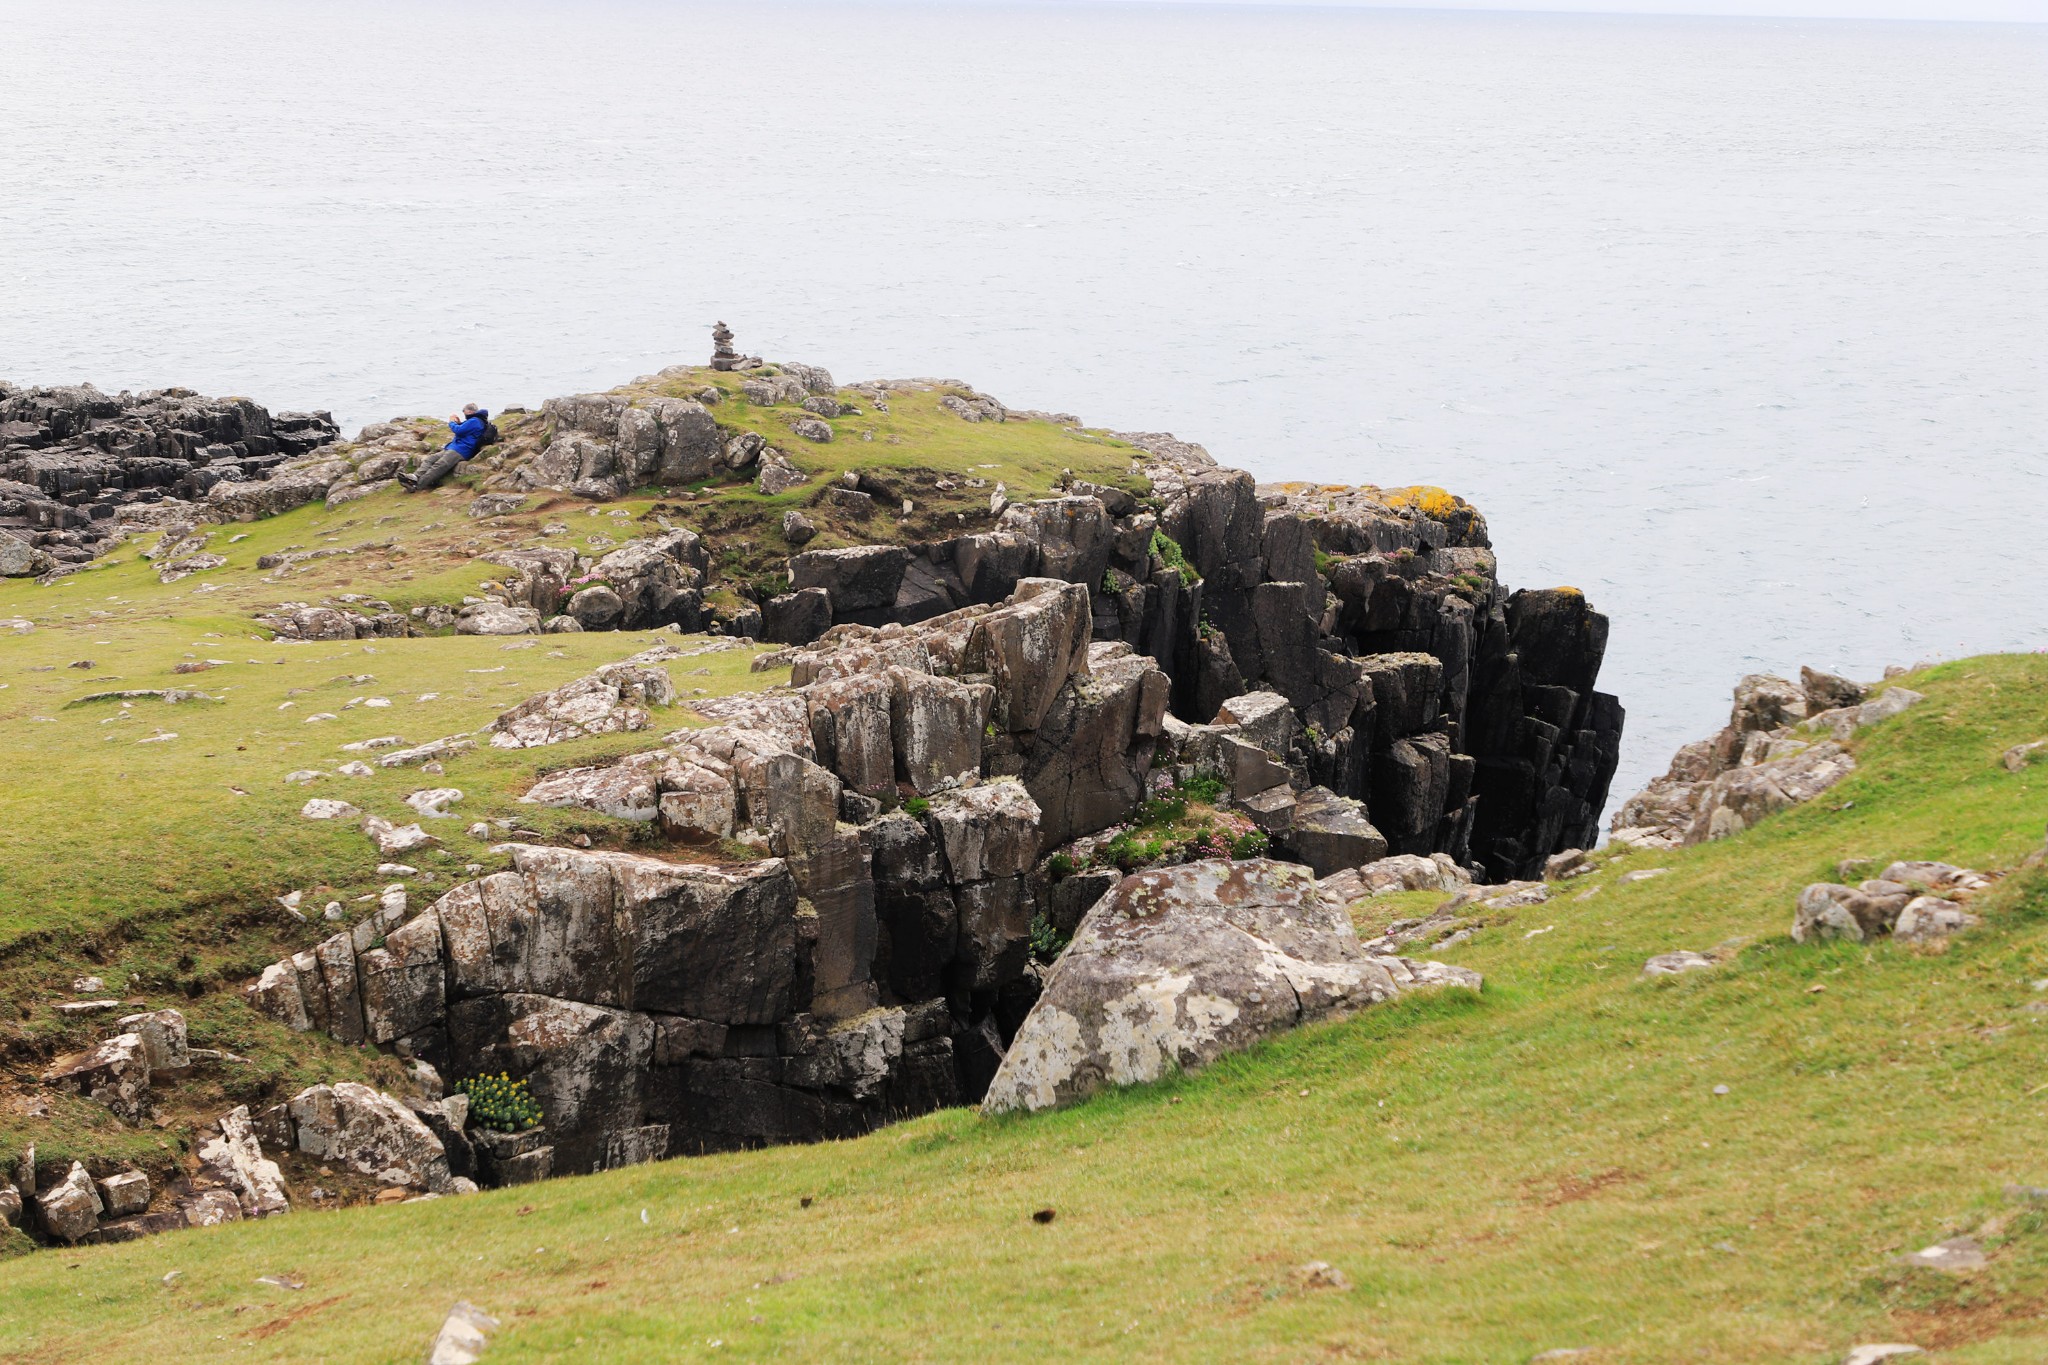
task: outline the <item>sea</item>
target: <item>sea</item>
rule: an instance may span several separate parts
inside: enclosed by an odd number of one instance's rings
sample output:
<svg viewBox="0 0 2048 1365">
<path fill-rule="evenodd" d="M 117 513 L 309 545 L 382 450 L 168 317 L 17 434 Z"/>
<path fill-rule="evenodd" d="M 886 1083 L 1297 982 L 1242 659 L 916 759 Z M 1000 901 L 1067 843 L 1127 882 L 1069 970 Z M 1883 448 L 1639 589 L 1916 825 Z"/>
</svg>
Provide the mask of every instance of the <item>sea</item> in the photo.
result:
<svg viewBox="0 0 2048 1365">
<path fill-rule="evenodd" d="M 709 326 L 724 319 L 748 352 L 826 365 L 840 378 L 956 376 L 1014 406 L 1072 412 L 1101 427 L 1171 431 L 1264 478 L 1447 487 L 1484 509 L 1509 583 L 1579 586 L 1613 622 L 1604 680 L 1630 713 L 1617 800 L 1722 721 L 1740 675 L 1813 666 L 1874 679 L 1887 665 L 2048 646 L 2048 27 L 1155 4 L 808 3 L 659 0 L 7 0 L 0 98 L 0 379 L 246 394 L 274 408 L 328 408 L 345 424 L 588 390 L 710 354 Z"/>
</svg>

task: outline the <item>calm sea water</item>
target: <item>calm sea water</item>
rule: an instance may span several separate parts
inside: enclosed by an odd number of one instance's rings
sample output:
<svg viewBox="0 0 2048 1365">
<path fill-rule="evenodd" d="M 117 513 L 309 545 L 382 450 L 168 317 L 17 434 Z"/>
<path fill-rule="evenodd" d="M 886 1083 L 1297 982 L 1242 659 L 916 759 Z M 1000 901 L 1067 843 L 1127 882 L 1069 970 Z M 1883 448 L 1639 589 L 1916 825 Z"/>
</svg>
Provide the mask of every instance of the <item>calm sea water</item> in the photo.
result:
<svg viewBox="0 0 2048 1365">
<path fill-rule="evenodd" d="M 1812 663 L 1872 676 L 1887 662 L 2048 645 L 2044 351 L 2048 351 L 2048 28 L 1187 7 L 635 3 L 146 3 L 141 0 L 9 0 L 0 110 L 0 377 L 247 393 L 276 407 L 328 406 L 347 424 L 474 401 L 527 403 L 708 355 L 707 324 L 725 318 L 749 350 L 828 365 L 842 379 L 933 373 L 965 377 L 1013 404 L 1075 411 L 1102 425 L 1174 430 L 1264 477 L 1447 485 L 1485 508 L 1510 582 L 1580 585 L 1615 619 L 1606 680 L 1631 709 L 1623 792 L 1721 719 L 1736 675 Z"/>
</svg>

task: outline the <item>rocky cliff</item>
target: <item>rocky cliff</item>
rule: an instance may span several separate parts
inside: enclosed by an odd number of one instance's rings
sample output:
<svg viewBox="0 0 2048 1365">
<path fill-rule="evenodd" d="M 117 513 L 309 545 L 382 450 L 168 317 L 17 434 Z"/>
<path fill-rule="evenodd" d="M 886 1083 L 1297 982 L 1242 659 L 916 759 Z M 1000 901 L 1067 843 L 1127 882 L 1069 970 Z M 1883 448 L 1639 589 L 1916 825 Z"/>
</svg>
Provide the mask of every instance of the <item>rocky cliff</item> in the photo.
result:
<svg viewBox="0 0 2048 1365">
<path fill-rule="evenodd" d="M 445 493 L 479 531 L 465 546 L 497 575 L 465 599 L 399 611 L 359 590 L 256 615 L 279 640 L 668 629 L 771 641 L 759 692 L 697 703 L 681 728 L 612 762 L 538 775 L 524 799 L 638 827 L 629 850 L 517 842 L 425 909 L 396 900 L 264 971 L 249 998 L 272 1019 L 422 1061 L 453 1077 L 502 1072 L 532 1085 L 546 1128 L 511 1143 L 422 1112 L 456 1174 L 503 1180 L 715 1149 L 850 1135 L 896 1116 L 983 1097 L 1067 940 L 1128 874 L 1212 864 L 1179 895 L 1197 924 L 1203 885 L 1277 887 L 1255 916 L 1257 971 L 1347 976 L 1346 989 L 1262 1000 L 1257 1030 L 1373 1003 L 1444 974 L 1342 938 L 1342 896 L 1313 886 L 1380 863 L 1482 886 L 1538 876 L 1551 854 L 1594 844 L 1623 725 L 1621 705 L 1596 687 L 1608 624 L 1575 589 L 1506 589 L 1478 511 L 1440 490 L 1264 484 L 1167 435 L 1097 432 L 1064 415 L 1018 412 L 950 380 L 837 386 L 816 366 L 780 365 L 727 374 L 685 369 L 499 416 L 505 437 Z M 387 423 L 287 455 L 262 410 L 166 393 L 119 400 L 6 391 L 15 469 L 59 512 L 119 525 L 132 497 L 167 529 L 152 553 L 161 575 L 211 572 L 205 524 L 378 496 L 435 441 L 430 424 Z M 516 750 L 647 728 L 677 697 L 661 665 L 668 646 L 510 708 L 487 731 L 370 756 L 456 774 L 477 743 Z M 529 538 L 504 528 L 515 509 L 562 517 L 607 502 L 646 533 L 579 549 L 548 524 Z M 242 447 L 159 470 L 133 451 L 234 412 Z M 276 581 L 320 557 L 395 546 L 293 548 L 258 563 Z M 371 815 L 362 829 L 386 857 L 432 839 Z M 258 1112 L 256 1126 L 310 1151 L 299 1108 Z M 1164 946 L 1250 932 L 1221 913 L 1205 927 L 1142 937 Z M 76 560 L 62 527 L 0 539 Z M 346 802 L 313 800 L 308 817 L 354 819 Z M 1309 948 L 1286 925 L 1304 915 L 1321 925 Z M 1228 870 L 1267 853 L 1295 869 Z"/>
</svg>

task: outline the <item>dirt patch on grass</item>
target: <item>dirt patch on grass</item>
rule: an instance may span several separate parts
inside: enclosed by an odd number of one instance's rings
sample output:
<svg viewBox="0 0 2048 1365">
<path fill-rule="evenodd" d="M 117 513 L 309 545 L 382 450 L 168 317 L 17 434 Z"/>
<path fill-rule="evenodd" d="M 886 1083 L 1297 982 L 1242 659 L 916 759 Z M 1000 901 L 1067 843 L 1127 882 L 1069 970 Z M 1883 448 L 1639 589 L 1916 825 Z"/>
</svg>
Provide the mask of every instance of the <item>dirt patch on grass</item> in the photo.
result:
<svg viewBox="0 0 2048 1365">
<path fill-rule="evenodd" d="M 1554 1208 L 1591 1199 L 1610 1189 L 1641 1180 L 1641 1176 L 1618 1167 L 1592 1174 L 1578 1173 L 1568 1174 L 1552 1182 L 1534 1180 L 1524 1183 L 1530 1198 L 1547 1208 Z"/>
<path fill-rule="evenodd" d="M 264 1340 L 281 1332 L 298 1322 L 347 1298 L 345 1294 L 306 1304 L 241 1334 L 246 1338 L 253 1340 Z"/>
<path fill-rule="evenodd" d="M 1910 1341 L 1932 1350 L 1950 1349 L 1997 1337 L 2011 1323 L 2038 1322 L 2048 1310 L 2048 1300 L 2038 1296 L 2023 1298 L 1999 1295 L 1987 1286 L 1982 1294 L 1969 1299 L 1915 1310 L 1894 1311 L 1887 1316 L 1898 1332 L 1897 1340 Z"/>
</svg>

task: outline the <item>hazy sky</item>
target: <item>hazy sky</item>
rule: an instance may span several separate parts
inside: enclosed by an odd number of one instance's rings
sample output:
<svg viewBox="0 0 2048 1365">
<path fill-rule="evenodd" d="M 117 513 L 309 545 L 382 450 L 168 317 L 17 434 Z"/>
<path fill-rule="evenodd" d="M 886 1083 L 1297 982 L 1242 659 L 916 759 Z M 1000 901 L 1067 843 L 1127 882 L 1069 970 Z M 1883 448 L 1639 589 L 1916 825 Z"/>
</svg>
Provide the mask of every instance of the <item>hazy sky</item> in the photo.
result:
<svg viewBox="0 0 2048 1365">
<path fill-rule="evenodd" d="M 1400 3 L 1375 4 L 1372 0 L 1285 0 L 1289 3 L 1353 5 L 1375 8 L 1596 12 L 1627 13 L 1971 21 L 2048 22 L 2048 0 L 1404 0 Z"/>
</svg>

